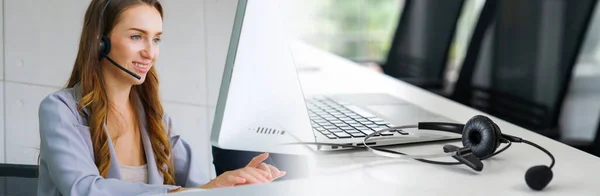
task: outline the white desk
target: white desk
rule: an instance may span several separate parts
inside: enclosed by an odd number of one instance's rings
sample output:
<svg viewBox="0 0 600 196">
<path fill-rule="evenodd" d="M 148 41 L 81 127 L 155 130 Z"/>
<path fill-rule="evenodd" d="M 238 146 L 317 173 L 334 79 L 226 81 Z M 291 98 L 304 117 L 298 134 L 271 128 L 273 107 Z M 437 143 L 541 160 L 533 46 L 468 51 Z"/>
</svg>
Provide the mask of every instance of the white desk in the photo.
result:
<svg viewBox="0 0 600 196">
<path fill-rule="evenodd" d="M 377 156 L 367 151 L 352 151 L 318 156 L 314 176 L 308 179 L 277 182 L 265 185 L 255 185 L 208 191 L 183 193 L 180 195 L 227 195 L 231 194 L 258 195 L 356 195 L 374 194 L 379 195 L 400 195 L 404 193 L 411 195 L 530 195 L 534 194 L 553 195 L 600 195 L 600 183 L 596 182 L 600 175 L 600 159 L 501 120 L 487 115 L 498 124 L 503 132 L 530 140 L 544 147 L 554 155 L 557 161 L 553 170 L 554 178 L 545 190 L 539 192 L 531 191 L 524 182 L 524 174 L 530 166 L 550 163 L 549 157 L 541 151 L 524 144 L 513 144 L 508 150 L 493 158 L 485 161 L 483 172 L 475 172 L 463 165 L 457 166 L 444 166 L 427 164 L 411 160 L 394 160 Z M 452 101 L 383 75 L 379 74 L 339 57 L 305 45 L 299 44 L 294 46 L 294 55 L 298 62 L 298 68 L 305 94 L 354 93 L 360 92 L 387 93 L 412 103 L 425 109 L 459 122 L 465 122 L 474 115 L 483 113 L 458 104 Z M 440 152 L 444 143 L 435 144 L 402 146 L 395 149 L 411 154 L 426 154 Z"/>
</svg>

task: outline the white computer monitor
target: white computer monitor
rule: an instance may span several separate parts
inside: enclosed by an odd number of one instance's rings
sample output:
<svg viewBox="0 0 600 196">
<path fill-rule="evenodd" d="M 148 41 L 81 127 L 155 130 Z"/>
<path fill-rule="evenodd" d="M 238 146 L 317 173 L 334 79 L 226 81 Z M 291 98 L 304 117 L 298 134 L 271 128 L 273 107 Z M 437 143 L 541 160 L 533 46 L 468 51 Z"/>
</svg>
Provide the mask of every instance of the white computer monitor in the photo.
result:
<svg viewBox="0 0 600 196">
<path fill-rule="evenodd" d="M 237 7 L 233 28 L 214 118 L 211 134 L 211 142 L 214 146 L 225 149 L 292 154 L 309 154 L 313 152 L 314 147 L 303 145 L 289 145 L 289 143 L 315 141 L 303 94 L 296 70 L 285 30 L 280 0 L 239 0 Z"/>
</svg>

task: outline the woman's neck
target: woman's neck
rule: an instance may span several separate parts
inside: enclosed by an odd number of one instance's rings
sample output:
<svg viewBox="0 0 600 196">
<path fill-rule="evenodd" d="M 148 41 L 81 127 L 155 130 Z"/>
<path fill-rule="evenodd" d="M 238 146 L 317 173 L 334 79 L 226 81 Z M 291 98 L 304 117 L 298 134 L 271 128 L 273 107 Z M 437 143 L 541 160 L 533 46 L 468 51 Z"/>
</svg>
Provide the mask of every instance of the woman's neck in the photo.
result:
<svg viewBox="0 0 600 196">
<path fill-rule="evenodd" d="M 115 78 L 109 77 L 104 77 L 104 81 L 107 95 L 109 103 L 115 106 L 120 109 L 130 108 L 128 107 L 131 105 L 131 101 L 130 97 L 132 86 L 131 84 L 125 84 L 119 81 Z"/>
<path fill-rule="evenodd" d="M 120 110 L 123 109 L 129 108 L 131 104 L 130 94 L 131 92 L 131 85 L 127 88 L 112 86 L 112 87 L 108 85 L 106 87 L 108 99 L 109 99 L 109 103 L 115 106 Z"/>
</svg>

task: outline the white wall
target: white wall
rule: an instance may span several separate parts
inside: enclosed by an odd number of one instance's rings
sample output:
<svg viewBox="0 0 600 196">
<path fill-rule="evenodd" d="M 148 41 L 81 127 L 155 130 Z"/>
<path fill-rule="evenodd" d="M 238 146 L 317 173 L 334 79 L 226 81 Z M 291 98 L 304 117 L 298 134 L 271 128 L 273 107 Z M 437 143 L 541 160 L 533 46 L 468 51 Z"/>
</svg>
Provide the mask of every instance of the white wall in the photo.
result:
<svg viewBox="0 0 600 196">
<path fill-rule="evenodd" d="M 5 149 L 4 145 L 5 137 L 5 122 L 4 124 L 5 112 L 4 105 L 6 105 L 4 101 L 4 95 L 5 97 L 4 88 L 5 84 L 4 79 L 4 54 L 4 20 L 3 16 L 5 12 L 3 8 L 4 2 L 0 3 L 0 17 L 2 17 L 2 19 L 0 19 L 0 35 L 3 39 L 0 39 L 0 43 L 3 47 L 0 47 L 0 63 L 1 61 L 0 66 L 1 66 L 0 71 L 0 162 L 5 162 Z"/>
<path fill-rule="evenodd" d="M 10 163 L 36 164 L 37 160 L 39 141 L 37 109 L 41 100 L 50 93 L 60 89 L 65 83 L 73 66 L 84 13 L 90 1 L 74 0 L 3 0 L 1 27 L 3 50 L 0 54 L 3 64 L 0 73 L 0 108 L 0 161 Z M 163 0 L 165 15 L 163 28 L 164 32 L 157 68 L 161 83 L 161 94 L 166 112 L 173 117 L 174 127 L 205 159 L 205 166 L 210 172 L 210 176 L 214 176 L 211 157 L 209 139 L 210 128 L 214 111 L 237 1 L 233 0 Z"/>
</svg>

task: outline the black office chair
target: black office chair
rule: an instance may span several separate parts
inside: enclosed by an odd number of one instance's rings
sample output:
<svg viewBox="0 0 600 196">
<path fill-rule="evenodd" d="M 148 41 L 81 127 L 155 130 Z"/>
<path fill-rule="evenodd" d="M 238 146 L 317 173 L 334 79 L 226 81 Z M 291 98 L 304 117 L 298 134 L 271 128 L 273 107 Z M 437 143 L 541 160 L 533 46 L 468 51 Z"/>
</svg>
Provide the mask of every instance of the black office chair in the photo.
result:
<svg viewBox="0 0 600 196">
<path fill-rule="evenodd" d="M 386 62 L 380 63 L 384 73 L 417 86 L 428 89 L 439 89 L 443 88 L 444 82 L 444 74 L 446 67 L 447 58 L 464 2 L 464 0 L 406 0 L 404 6 L 390 49 L 389 49 Z"/>
<path fill-rule="evenodd" d="M 480 38 L 474 38 L 470 44 L 451 98 L 456 101 L 554 139 L 558 139 L 559 135 L 558 126 L 558 119 L 574 65 L 584 38 L 594 8 L 597 0 L 538 0 L 518 1 L 486 0 L 486 6 L 490 9 L 495 9 L 491 25 L 484 25 L 484 33 L 479 32 Z M 488 13 L 484 10 L 483 14 Z"/>
<path fill-rule="evenodd" d="M 38 167 L 37 165 L 8 164 L 0 164 L 0 194 L 5 195 L 25 196 L 32 195 L 37 195 Z"/>
<path fill-rule="evenodd" d="M 597 125 L 595 137 L 591 145 L 590 146 L 586 146 L 587 148 L 583 150 L 585 151 L 596 156 L 600 157 L 600 118 L 597 124 Z"/>
</svg>

